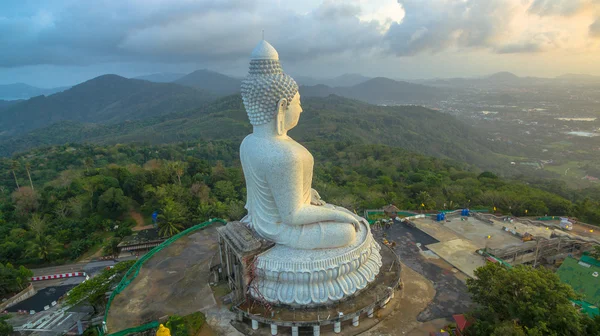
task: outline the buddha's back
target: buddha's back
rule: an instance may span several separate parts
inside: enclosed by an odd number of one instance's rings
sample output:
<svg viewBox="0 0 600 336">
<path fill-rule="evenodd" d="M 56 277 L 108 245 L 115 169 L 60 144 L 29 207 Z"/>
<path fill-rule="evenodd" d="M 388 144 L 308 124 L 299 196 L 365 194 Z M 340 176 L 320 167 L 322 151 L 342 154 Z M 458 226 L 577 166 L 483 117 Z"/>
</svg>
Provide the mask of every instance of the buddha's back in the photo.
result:
<svg viewBox="0 0 600 336">
<path fill-rule="evenodd" d="M 271 170 L 266 167 L 271 164 L 266 149 L 271 146 L 263 139 L 258 138 L 250 133 L 243 141 L 240 147 L 240 157 L 246 182 L 247 196 L 246 208 L 248 211 L 248 223 L 261 235 L 269 240 L 276 241 L 282 229 L 282 224 L 281 217 L 278 210 L 273 193 L 268 184 L 266 174 Z"/>
</svg>

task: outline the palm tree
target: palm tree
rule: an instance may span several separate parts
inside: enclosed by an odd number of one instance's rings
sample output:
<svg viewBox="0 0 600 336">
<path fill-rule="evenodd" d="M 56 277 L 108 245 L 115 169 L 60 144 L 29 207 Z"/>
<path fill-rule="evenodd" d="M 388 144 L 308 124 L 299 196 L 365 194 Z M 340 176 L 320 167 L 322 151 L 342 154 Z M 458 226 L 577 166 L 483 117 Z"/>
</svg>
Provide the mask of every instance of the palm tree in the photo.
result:
<svg viewBox="0 0 600 336">
<path fill-rule="evenodd" d="M 36 238 L 32 241 L 30 243 L 27 254 L 30 256 L 34 256 L 39 258 L 45 261 L 49 261 L 49 257 L 54 254 L 60 251 L 60 245 L 52 236 L 48 235 L 36 235 Z"/>
<path fill-rule="evenodd" d="M 167 199 L 165 205 L 158 216 L 158 220 L 159 234 L 164 237 L 169 237 L 174 235 L 181 231 L 183 227 L 182 223 L 184 222 L 184 211 L 182 207 L 177 203 L 170 199 Z"/>
<path fill-rule="evenodd" d="M 31 231 L 32 231 L 38 236 L 43 234 L 45 227 L 45 220 L 38 214 L 34 214 L 31 218 L 28 224 Z"/>
<path fill-rule="evenodd" d="M 12 160 L 11 163 L 11 168 L 15 181 L 18 190 L 20 188 L 16 175 L 15 170 L 19 168 L 18 163 L 16 160 Z"/>
<path fill-rule="evenodd" d="M 169 168 L 173 170 L 174 173 L 177 177 L 179 185 L 181 185 L 181 177 L 184 175 L 186 163 L 179 161 L 174 161 L 176 162 L 172 162 L 169 164 Z"/>
<path fill-rule="evenodd" d="M 25 168 L 27 172 L 30 183 L 32 190 L 34 190 L 34 188 L 31 177 L 30 173 L 31 165 L 29 161 L 25 161 Z"/>
</svg>

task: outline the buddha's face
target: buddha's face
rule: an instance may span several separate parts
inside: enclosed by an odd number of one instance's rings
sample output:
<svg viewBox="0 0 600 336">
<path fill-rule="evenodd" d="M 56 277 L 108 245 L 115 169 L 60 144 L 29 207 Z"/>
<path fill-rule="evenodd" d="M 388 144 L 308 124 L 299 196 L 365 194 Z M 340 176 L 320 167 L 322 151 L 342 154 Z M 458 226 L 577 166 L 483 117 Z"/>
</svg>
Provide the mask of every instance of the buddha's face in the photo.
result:
<svg viewBox="0 0 600 336">
<path fill-rule="evenodd" d="M 288 107 L 285 113 L 285 131 L 289 130 L 295 127 L 298 123 L 300 115 L 303 111 L 301 107 L 300 101 L 300 97 L 299 93 L 296 93 Z"/>
</svg>

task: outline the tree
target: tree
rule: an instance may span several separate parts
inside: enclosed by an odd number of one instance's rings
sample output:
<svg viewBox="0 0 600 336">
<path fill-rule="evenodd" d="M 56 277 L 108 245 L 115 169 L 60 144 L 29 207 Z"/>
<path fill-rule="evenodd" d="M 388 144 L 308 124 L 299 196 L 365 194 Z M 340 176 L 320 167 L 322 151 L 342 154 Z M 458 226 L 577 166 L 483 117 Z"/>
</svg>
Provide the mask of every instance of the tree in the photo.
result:
<svg viewBox="0 0 600 336">
<path fill-rule="evenodd" d="M 178 181 L 178 184 L 181 185 L 181 178 L 183 175 L 185 171 L 186 165 L 186 163 L 180 161 L 176 161 L 169 164 L 169 167 L 173 172 L 176 176 Z"/>
<path fill-rule="evenodd" d="M 112 238 L 103 247 L 103 254 L 106 256 L 112 256 L 117 255 L 119 251 L 118 248 L 118 244 L 120 243 L 120 239 L 118 238 Z"/>
<path fill-rule="evenodd" d="M 165 204 L 158 216 L 158 222 L 159 234 L 164 237 L 169 237 L 174 235 L 178 233 L 183 227 L 182 223 L 184 222 L 185 218 L 185 210 L 182 205 L 169 198 L 165 200 Z"/>
<path fill-rule="evenodd" d="M 39 196 L 36 192 L 29 187 L 21 187 L 12 193 L 12 200 L 15 207 L 15 212 L 21 216 L 25 216 L 37 210 L 39 204 L 38 201 Z"/>
<path fill-rule="evenodd" d="M 8 294 L 12 294 L 20 291 L 24 289 L 29 283 L 30 278 L 34 274 L 29 270 L 22 266 L 15 268 L 12 264 L 8 263 L 6 265 L 0 264 L 0 297 Z"/>
<path fill-rule="evenodd" d="M 99 212 L 107 217 L 115 219 L 122 215 L 129 207 L 129 201 L 121 189 L 111 187 L 102 194 L 99 198 L 97 207 Z"/>
<path fill-rule="evenodd" d="M 222 180 L 215 183 L 213 191 L 220 201 L 224 201 L 235 200 L 237 197 L 237 193 L 234 186 L 230 181 L 226 180 Z"/>
<path fill-rule="evenodd" d="M 83 163 L 86 169 L 86 173 L 87 171 L 89 174 L 89 170 L 92 166 L 93 167 L 94 162 L 92 158 L 90 157 L 86 157 L 83 161 Z"/>
<path fill-rule="evenodd" d="M 11 163 L 11 169 L 15 182 L 17 189 L 19 189 L 20 188 L 18 182 L 15 171 L 16 170 L 18 169 L 18 162 L 16 160 L 12 160 Z"/>
<path fill-rule="evenodd" d="M 31 189 L 34 190 L 35 190 L 33 185 L 30 172 L 31 168 L 31 163 L 29 161 L 25 161 L 25 166 L 24 164 L 30 183 Z"/>
<path fill-rule="evenodd" d="M 39 234 L 41 235 L 36 235 L 35 239 L 30 242 L 28 248 L 28 255 L 31 256 L 36 257 L 47 262 L 51 256 L 59 252 L 61 248 L 60 244 L 50 235 L 43 235 Z"/>
<path fill-rule="evenodd" d="M 105 303 L 105 293 L 111 290 L 121 280 L 125 273 L 135 262 L 135 260 L 134 260 L 117 263 L 113 268 L 104 270 L 98 275 L 80 284 L 72 289 L 66 299 L 66 304 L 73 305 L 83 302 L 87 303 L 93 307 L 95 315 Z"/>
<path fill-rule="evenodd" d="M 594 246 L 594 250 L 591 252 L 591 256 L 596 259 L 599 260 L 600 260 L 600 246 Z"/>
<path fill-rule="evenodd" d="M 5 315 L 7 316 L 0 316 L 0 336 L 8 336 L 12 335 L 13 331 L 13 327 L 5 321 L 8 320 L 10 317 L 10 315 Z"/>
<path fill-rule="evenodd" d="M 474 302 L 480 306 L 471 313 L 476 322 L 468 329 L 469 335 L 581 335 L 585 327 L 585 322 L 583 316 L 572 304 L 570 300 L 579 297 L 570 286 L 562 283 L 556 274 L 545 268 L 533 268 L 529 266 L 519 265 L 510 269 L 496 263 L 489 263 L 475 271 L 475 279 L 467 279 L 467 286 Z"/>
</svg>

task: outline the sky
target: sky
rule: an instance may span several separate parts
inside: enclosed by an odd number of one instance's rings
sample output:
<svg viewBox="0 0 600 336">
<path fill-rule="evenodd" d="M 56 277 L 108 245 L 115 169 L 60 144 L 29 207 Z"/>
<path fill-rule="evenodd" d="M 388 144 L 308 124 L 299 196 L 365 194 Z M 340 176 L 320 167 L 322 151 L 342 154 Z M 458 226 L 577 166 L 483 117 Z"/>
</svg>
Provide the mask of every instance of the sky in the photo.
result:
<svg viewBox="0 0 600 336">
<path fill-rule="evenodd" d="M 186 73 L 203 68 L 241 77 L 247 72 L 249 54 L 263 35 L 278 51 L 285 71 L 295 76 L 329 77 L 350 73 L 404 79 L 482 76 L 500 71 L 509 71 L 522 76 L 552 77 L 566 73 L 600 74 L 600 0 L 278 0 L 1 0 L 0 5 L 0 84 L 22 82 L 42 87 L 73 85 L 106 73 L 113 73 L 128 77 L 164 72 Z"/>
</svg>

